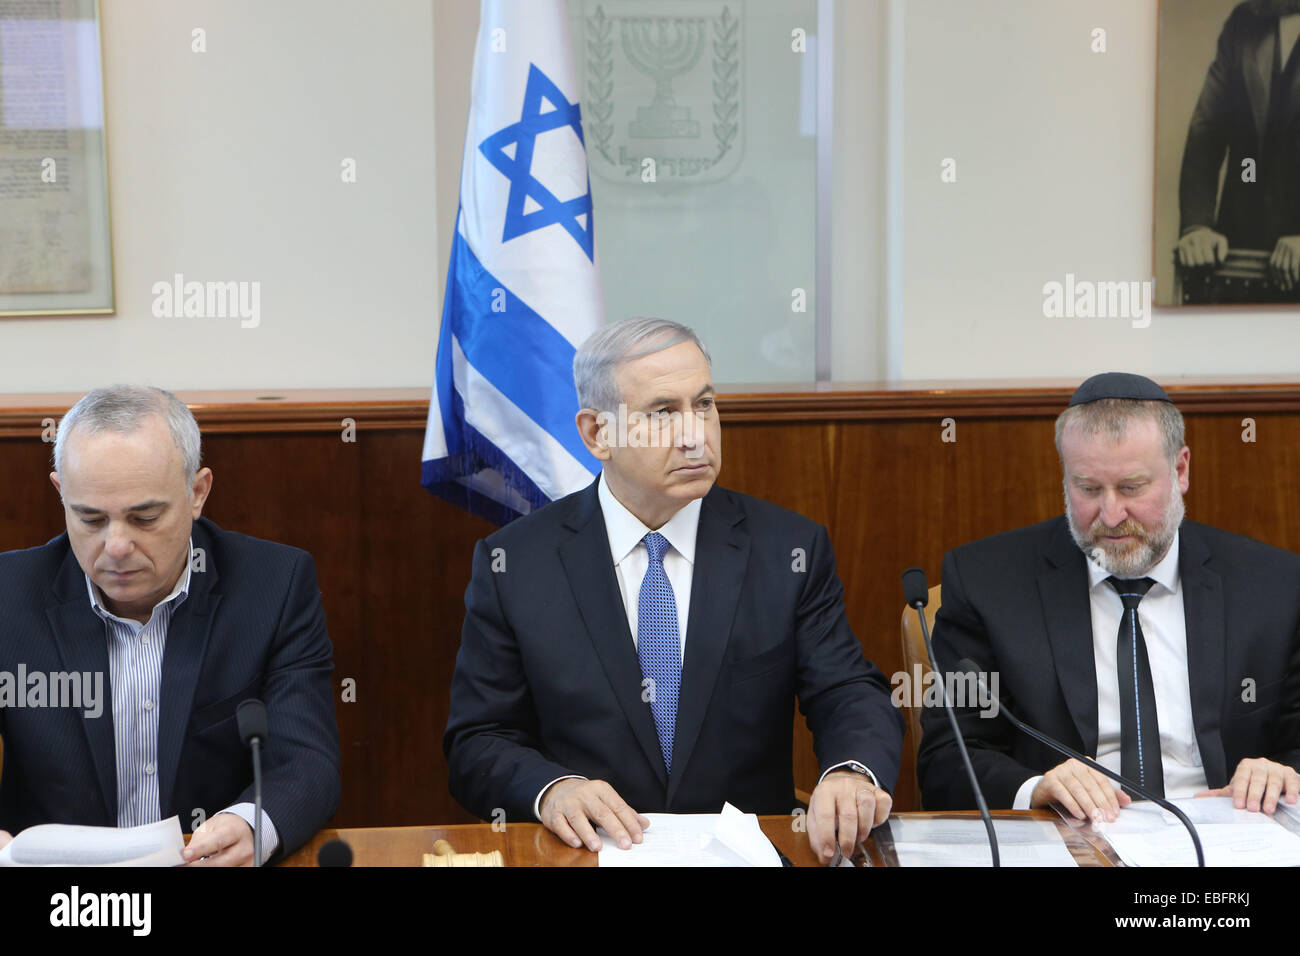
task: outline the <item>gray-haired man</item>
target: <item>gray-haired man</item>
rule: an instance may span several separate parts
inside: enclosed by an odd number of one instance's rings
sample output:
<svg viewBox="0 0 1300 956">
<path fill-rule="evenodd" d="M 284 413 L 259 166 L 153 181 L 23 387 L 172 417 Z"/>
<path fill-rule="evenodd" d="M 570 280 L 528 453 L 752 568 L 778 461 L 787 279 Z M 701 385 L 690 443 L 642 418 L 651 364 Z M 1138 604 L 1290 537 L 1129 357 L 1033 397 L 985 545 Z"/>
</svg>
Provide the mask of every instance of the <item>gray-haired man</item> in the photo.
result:
<svg viewBox="0 0 1300 956">
<path fill-rule="evenodd" d="M 605 328 L 582 345 L 575 359 L 579 433 L 604 470 L 590 486 L 519 520 L 477 544 L 445 738 L 453 796 L 483 818 L 538 819 L 571 845 L 599 849 L 598 824 L 623 848 L 642 840 L 646 812 L 718 812 L 726 801 L 752 812 L 786 813 L 795 806 L 791 761 L 793 708 L 796 697 L 813 733 L 821 775 L 808 807 L 808 833 L 814 851 L 829 863 L 837 841 L 846 854 L 888 815 L 900 760 L 903 718 L 890 704 L 887 681 L 866 659 L 849 626 L 826 530 L 798 514 L 714 485 L 721 463 L 720 429 L 707 353 L 691 329 L 659 319 L 635 319 Z"/>
<path fill-rule="evenodd" d="M 263 752 L 263 857 L 289 852 L 303 843 L 334 813 L 339 796 L 338 745 L 331 686 L 331 650 L 312 559 L 306 552 L 222 530 L 200 515 L 214 481 L 211 469 L 201 468 L 199 427 L 183 402 L 162 389 L 116 386 L 89 392 L 64 417 L 57 432 L 52 482 L 63 500 L 67 532 L 41 547 L 0 554 L 0 669 L 43 675 L 49 687 L 57 675 L 97 675 L 111 698 L 95 710 L 47 699 L 44 706 L 0 707 L 0 731 L 5 743 L 3 776 L 0 780 L 0 828 L 13 831 L 48 822 L 131 827 L 179 814 L 182 826 L 195 831 L 184 858 L 198 865 L 239 865 L 253 862 L 253 812 L 250 762 L 236 726 L 235 710 L 244 699 L 259 698 L 266 704 L 269 729 Z"/>
</svg>

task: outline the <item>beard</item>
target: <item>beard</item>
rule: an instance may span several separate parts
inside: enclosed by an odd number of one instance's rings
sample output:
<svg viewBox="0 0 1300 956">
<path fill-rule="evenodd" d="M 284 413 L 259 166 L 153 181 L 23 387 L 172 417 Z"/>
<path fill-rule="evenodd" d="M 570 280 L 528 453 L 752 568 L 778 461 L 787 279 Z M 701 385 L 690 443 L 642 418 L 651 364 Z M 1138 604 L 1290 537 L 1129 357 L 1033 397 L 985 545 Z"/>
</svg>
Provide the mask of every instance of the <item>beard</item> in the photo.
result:
<svg viewBox="0 0 1300 956">
<path fill-rule="evenodd" d="M 1067 519 L 1072 537 L 1084 554 L 1094 559 L 1108 574 L 1124 579 L 1144 577 L 1167 554 L 1179 529 L 1185 513 L 1183 498 L 1176 482 L 1171 482 L 1170 498 L 1158 524 L 1147 527 L 1130 517 L 1114 528 L 1108 527 L 1098 517 L 1086 531 L 1079 528 L 1067 492 L 1066 497 Z M 1131 535 L 1136 540 L 1121 543 L 1110 540 L 1107 535 Z"/>
</svg>

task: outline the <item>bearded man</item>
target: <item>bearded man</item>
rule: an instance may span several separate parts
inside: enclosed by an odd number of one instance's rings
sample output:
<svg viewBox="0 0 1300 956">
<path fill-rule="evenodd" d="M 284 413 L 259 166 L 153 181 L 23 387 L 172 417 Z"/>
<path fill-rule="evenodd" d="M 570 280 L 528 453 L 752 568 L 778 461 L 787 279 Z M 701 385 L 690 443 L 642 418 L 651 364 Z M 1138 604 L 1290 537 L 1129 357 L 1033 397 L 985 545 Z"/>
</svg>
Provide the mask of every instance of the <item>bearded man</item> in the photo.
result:
<svg viewBox="0 0 1300 956">
<path fill-rule="evenodd" d="M 967 658 L 986 673 L 997 672 L 1002 701 L 1022 720 L 1159 795 L 1171 798 L 1230 794 L 1238 808 L 1273 813 L 1280 799 L 1295 804 L 1300 793 L 1300 558 L 1287 551 L 1182 518 L 1191 465 L 1182 416 L 1162 388 L 1144 376 L 1111 372 L 1085 380 L 1056 422 L 1056 443 L 1063 470 L 1066 516 L 967 544 L 945 555 L 941 602 L 932 636 L 941 670 L 950 671 Z M 1113 820 L 1132 797 L 1108 778 L 1018 732 L 994 707 L 959 708 L 958 721 L 988 806 L 1021 809 L 1058 805 L 1077 818 Z M 976 805 L 948 720 L 939 707 L 924 711 L 918 773 L 926 810 L 967 809 Z"/>
</svg>

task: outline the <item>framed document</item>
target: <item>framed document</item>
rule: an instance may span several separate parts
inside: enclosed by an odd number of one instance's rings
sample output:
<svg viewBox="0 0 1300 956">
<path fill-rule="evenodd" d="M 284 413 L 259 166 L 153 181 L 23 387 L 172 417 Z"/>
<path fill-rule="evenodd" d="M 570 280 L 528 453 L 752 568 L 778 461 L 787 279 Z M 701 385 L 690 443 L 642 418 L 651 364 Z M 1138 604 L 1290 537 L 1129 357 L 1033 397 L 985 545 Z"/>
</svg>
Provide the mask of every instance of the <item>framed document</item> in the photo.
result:
<svg viewBox="0 0 1300 956">
<path fill-rule="evenodd" d="M 98 2 L 94 0 L 0 0 L 0 316 L 113 313 L 114 303 Z"/>
</svg>

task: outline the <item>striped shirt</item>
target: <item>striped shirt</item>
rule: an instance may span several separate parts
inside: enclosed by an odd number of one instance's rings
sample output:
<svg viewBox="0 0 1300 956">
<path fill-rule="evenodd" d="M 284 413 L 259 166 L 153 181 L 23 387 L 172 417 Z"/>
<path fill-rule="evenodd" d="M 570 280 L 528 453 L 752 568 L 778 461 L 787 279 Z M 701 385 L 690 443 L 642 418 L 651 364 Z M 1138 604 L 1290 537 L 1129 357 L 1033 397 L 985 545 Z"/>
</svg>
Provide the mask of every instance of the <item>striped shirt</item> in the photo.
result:
<svg viewBox="0 0 1300 956">
<path fill-rule="evenodd" d="M 158 777 L 158 739 L 162 667 L 168 628 L 176 610 L 188 597 L 192 567 L 189 561 L 171 593 L 154 607 L 147 623 L 117 616 L 102 605 L 99 592 L 87 574 L 86 582 L 92 609 L 105 622 L 109 661 L 109 678 L 114 729 L 117 788 L 117 826 L 130 827 L 156 822 L 161 819 Z M 263 810 L 263 862 L 277 850 L 280 840 L 268 814 Z M 234 813 L 253 827 L 254 804 L 245 802 L 220 811 Z M 192 538 L 188 552 L 193 555 Z"/>
</svg>

